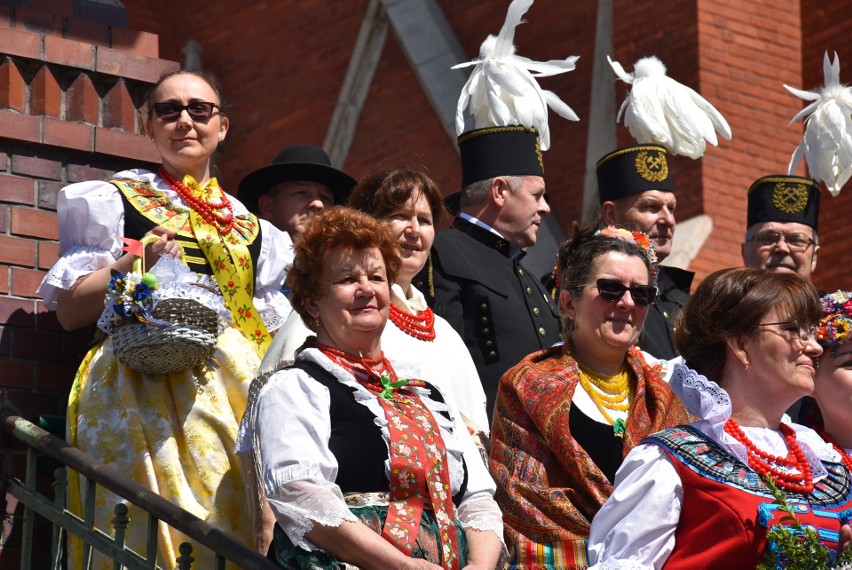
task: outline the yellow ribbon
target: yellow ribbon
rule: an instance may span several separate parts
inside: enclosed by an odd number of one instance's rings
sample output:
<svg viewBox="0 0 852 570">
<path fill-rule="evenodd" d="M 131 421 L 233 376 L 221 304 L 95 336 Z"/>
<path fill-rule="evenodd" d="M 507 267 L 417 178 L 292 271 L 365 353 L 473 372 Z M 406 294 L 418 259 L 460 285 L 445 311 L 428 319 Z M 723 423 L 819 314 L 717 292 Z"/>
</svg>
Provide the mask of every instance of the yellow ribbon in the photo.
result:
<svg viewBox="0 0 852 570">
<path fill-rule="evenodd" d="M 208 223 L 198 211 L 190 210 L 189 218 L 193 232 L 200 247 L 211 267 L 217 283 L 224 297 L 226 306 L 230 309 L 235 325 L 252 344 L 259 357 L 263 357 L 271 341 L 271 337 L 267 329 L 253 303 L 254 274 L 252 260 L 247 246 L 237 242 L 231 234 L 221 235 L 215 226 Z M 182 181 L 185 186 L 206 199 L 214 197 L 222 198 L 222 191 L 215 178 L 211 178 L 202 190 L 192 176 L 186 175 Z"/>
<path fill-rule="evenodd" d="M 223 236 L 197 212 L 190 208 L 183 208 L 169 202 L 162 193 L 144 183 L 128 180 L 113 180 L 113 184 L 119 188 L 134 208 L 148 219 L 187 237 L 193 236 L 210 266 L 237 328 L 250 340 L 258 356 L 262 358 L 271 340 L 269 333 L 253 304 L 254 272 L 248 246 L 257 235 L 257 220 L 254 215 L 240 216 L 231 232 Z M 214 198 L 223 199 L 223 192 L 214 177 L 201 188 L 192 176 L 186 175 L 182 182 L 195 194 L 207 200 Z"/>
</svg>

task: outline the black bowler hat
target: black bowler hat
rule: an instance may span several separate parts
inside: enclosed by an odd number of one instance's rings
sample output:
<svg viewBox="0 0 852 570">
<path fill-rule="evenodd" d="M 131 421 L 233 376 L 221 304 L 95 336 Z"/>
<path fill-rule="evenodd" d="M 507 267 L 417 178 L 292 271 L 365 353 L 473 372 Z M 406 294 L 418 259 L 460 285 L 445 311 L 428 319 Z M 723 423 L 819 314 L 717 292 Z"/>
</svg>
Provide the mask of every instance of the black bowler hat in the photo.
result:
<svg viewBox="0 0 852 570">
<path fill-rule="evenodd" d="M 258 198 L 276 185 L 283 182 L 304 181 L 321 183 L 329 187 L 333 192 L 336 204 L 344 204 L 357 182 L 354 178 L 332 166 L 329 157 L 323 149 L 309 144 L 295 144 L 285 148 L 277 154 L 270 165 L 251 172 L 240 182 L 237 193 L 239 200 L 243 202 L 249 210 L 255 214 L 259 214 Z"/>
<path fill-rule="evenodd" d="M 667 149 L 659 145 L 644 144 L 619 149 L 604 156 L 597 162 L 596 171 L 600 203 L 617 200 L 627 196 L 651 190 L 674 192 L 674 186 L 669 166 Z"/>
<path fill-rule="evenodd" d="M 458 138 L 462 172 L 462 189 L 473 183 L 501 176 L 543 176 L 544 172 L 539 135 L 537 129 L 515 125 L 483 128 L 462 133 Z M 451 214 L 456 215 L 460 211 L 461 193 L 457 192 L 446 196 L 443 203 Z"/>
<path fill-rule="evenodd" d="M 817 182 L 808 178 L 786 175 L 769 175 L 755 181 L 748 190 L 747 225 L 749 227 L 756 223 L 769 221 L 780 222 L 797 222 L 811 227 L 817 232 L 820 198 L 820 188 Z"/>
</svg>

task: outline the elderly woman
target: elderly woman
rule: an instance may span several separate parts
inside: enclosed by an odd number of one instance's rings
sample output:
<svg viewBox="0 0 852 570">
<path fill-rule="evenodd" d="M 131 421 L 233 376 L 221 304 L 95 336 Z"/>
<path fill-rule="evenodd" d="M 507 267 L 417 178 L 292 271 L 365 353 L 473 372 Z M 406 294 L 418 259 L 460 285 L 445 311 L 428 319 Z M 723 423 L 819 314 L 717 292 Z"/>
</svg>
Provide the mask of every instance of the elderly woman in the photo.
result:
<svg viewBox="0 0 852 570">
<path fill-rule="evenodd" d="M 253 537 L 242 506 L 245 486 L 233 444 L 246 404 L 249 385 L 270 339 L 270 329 L 291 311 L 287 299 L 280 292 L 292 256 L 289 237 L 264 221 L 260 221 L 220 187 L 212 173 L 212 156 L 229 131 L 218 81 L 206 72 L 179 71 L 162 77 L 148 95 L 145 127 L 163 161 L 157 171 L 131 170 L 117 173 L 113 180 L 82 182 L 62 188 L 58 200 L 60 258 L 45 278 L 40 290 L 48 307 L 55 310 L 60 324 L 68 330 L 95 324 L 104 309 L 105 293 L 114 273 L 129 274 L 135 257 L 125 252 L 123 238 L 160 237 L 144 253 L 148 268 L 164 254 L 181 257 L 193 272 L 210 275 L 224 295 L 224 310 L 234 316 L 234 325 L 217 336 L 217 366 L 200 365 L 167 374 L 144 374 L 118 361 L 113 337 L 101 337 L 85 355 L 70 392 L 67 419 L 68 442 L 247 544 Z M 184 535 L 162 524 L 157 526 L 158 566 L 173 568 Z M 131 504 L 126 543 L 138 552 L 145 552 L 148 532 L 145 513 Z M 113 508 L 122 499 L 99 486 L 93 504 L 96 525 L 102 529 L 112 528 Z M 69 505 L 72 511 L 83 516 L 86 482 L 71 472 L 69 484 Z M 198 547 L 193 551 L 198 567 L 213 567 L 213 553 Z M 84 567 L 77 541 L 71 541 L 71 566 Z M 110 559 L 96 555 L 93 568 L 114 568 Z"/>
<path fill-rule="evenodd" d="M 565 343 L 530 355 L 502 376 L 497 394 L 489 465 L 498 485 L 497 501 L 504 513 L 506 541 L 510 551 L 510 568 L 586 568 L 586 540 L 593 517 L 612 491 L 612 480 L 626 453 L 643 438 L 657 431 L 688 420 L 685 410 L 660 375 L 659 367 L 649 365 L 635 344 L 656 291 L 653 284 L 654 260 L 652 246 L 646 235 L 613 228 L 597 231 L 591 226 L 580 230 L 575 224 L 573 239 L 561 245 L 558 256 L 559 305 Z"/>
<path fill-rule="evenodd" d="M 812 333 L 821 312 L 815 288 L 797 274 L 774 273 L 759 269 L 741 268 L 721 270 L 705 278 L 679 317 L 676 339 L 678 350 L 693 370 L 677 364 L 671 383 L 698 421 L 657 433 L 633 449 L 618 472 L 614 494 L 595 517 L 589 543 L 590 560 L 600 568 L 699 568 L 754 569 L 767 551 L 767 529 L 788 523 L 776 506 L 767 480 L 787 495 L 800 522 L 820 530 L 819 537 L 828 548 L 836 547 L 844 510 L 852 507 L 852 481 L 838 454 L 811 429 L 791 423 L 784 412 L 795 401 L 814 390 L 814 361 L 822 352 Z"/>
<path fill-rule="evenodd" d="M 390 363 L 382 351 L 382 332 L 388 319 L 390 287 L 400 267 L 399 248 L 386 225 L 365 214 L 337 206 L 313 216 L 295 242 L 295 262 L 288 279 L 294 309 L 317 335 L 297 356 L 295 364 L 268 377 L 244 422 L 243 434 L 251 443 L 262 486 L 277 521 L 275 546 L 279 563 L 300 568 L 337 568 L 342 562 L 365 568 L 495 568 L 501 552 L 502 519 L 493 498 L 494 486 L 456 409 L 446 404 L 438 390 Z"/>
<path fill-rule="evenodd" d="M 392 363 L 414 363 L 420 367 L 419 377 L 438 387 L 463 415 L 474 432 L 488 433 L 489 421 L 486 412 L 486 397 L 474 363 L 462 339 L 447 321 L 433 313 L 426 303 L 423 294 L 412 285 L 412 279 L 425 266 L 435 235 L 435 227 L 443 215 L 443 203 L 439 188 L 425 173 L 413 170 L 390 169 L 377 172 L 362 180 L 350 196 L 349 206 L 387 222 L 401 249 L 402 263 L 391 288 L 390 322 L 384 331 L 382 341 L 385 351 Z M 261 368 L 262 373 L 280 368 L 283 362 L 292 361 L 296 352 L 311 333 L 303 324 L 298 314 L 293 314 L 285 323 L 264 358 Z"/>
</svg>

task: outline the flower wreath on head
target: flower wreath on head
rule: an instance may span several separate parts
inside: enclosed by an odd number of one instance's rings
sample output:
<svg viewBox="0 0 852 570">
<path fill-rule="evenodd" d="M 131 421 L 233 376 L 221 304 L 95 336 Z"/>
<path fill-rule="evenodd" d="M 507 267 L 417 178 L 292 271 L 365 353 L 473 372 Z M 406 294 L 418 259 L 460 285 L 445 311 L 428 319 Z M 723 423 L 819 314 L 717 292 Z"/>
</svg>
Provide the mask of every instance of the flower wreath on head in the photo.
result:
<svg viewBox="0 0 852 570">
<path fill-rule="evenodd" d="M 839 290 L 833 293 L 823 296 L 820 300 L 824 316 L 817 325 L 816 338 L 819 344 L 825 348 L 832 348 L 845 343 L 849 340 L 849 335 L 852 328 L 852 292 Z"/>
<path fill-rule="evenodd" d="M 594 236 L 614 238 L 636 245 L 644 251 L 650 263 L 652 277 L 655 281 L 657 272 L 657 258 L 654 245 L 651 241 L 648 235 L 642 232 L 628 230 L 624 228 L 613 226 L 608 226 L 595 232 Z"/>
</svg>

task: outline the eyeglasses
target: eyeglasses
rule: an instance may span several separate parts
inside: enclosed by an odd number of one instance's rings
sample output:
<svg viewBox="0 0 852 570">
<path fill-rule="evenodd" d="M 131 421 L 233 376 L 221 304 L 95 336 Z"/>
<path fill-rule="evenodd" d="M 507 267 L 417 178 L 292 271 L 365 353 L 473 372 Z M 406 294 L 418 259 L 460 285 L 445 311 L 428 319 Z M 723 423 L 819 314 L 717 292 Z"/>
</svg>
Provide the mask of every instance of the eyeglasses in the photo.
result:
<svg viewBox="0 0 852 570">
<path fill-rule="evenodd" d="M 787 234 L 772 230 L 766 231 L 762 231 L 751 237 L 746 239 L 746 241 L 755 241 L 761 247 L 769 247 L 773 246 L 783 239 L 791 250 L 805 250 L 816 241 L 802 233 L 795 233 Z"/>
<path fill-rule="evenodd" d="M 612 302 L 616 302 L 620 300 L 626 291 L 630 291 L 633 301 L 637 306 L 646 307 L 655 300 L 657 292 L 657 288 L 649 285 L 634 285 L 629 287 L 617 280 L 613 279 L 598 279 L 595 284 L 601 297 L 607 301 Z"/>
<path fill-rule="evenodd" d="M 781 321 L 783 322 L 765 323 L 758 324 L 757 327 L 774 326 L 780 326 L 783 332 L 790 336 L 790 340 L 795 340 L 801 343 L 803 346 L 807 344 L 810 339 L 815 336 L 817 325 L 805 326 L 793 321 Z"/>
<path fill-rule="evenodd" d="M 209 121 L 213 115 L 213 110 L 218 108 L 221 112 L 221 107 L 215 103 L 200 101 L 193 101 L 186 105 L 182 105 L 176 102 L 162 102 L 154 104 L 152 107 L 158 118 L 166 122 L 176 121 L 185 109 L 192 121 L 203 122 Z"/>
</svg>

